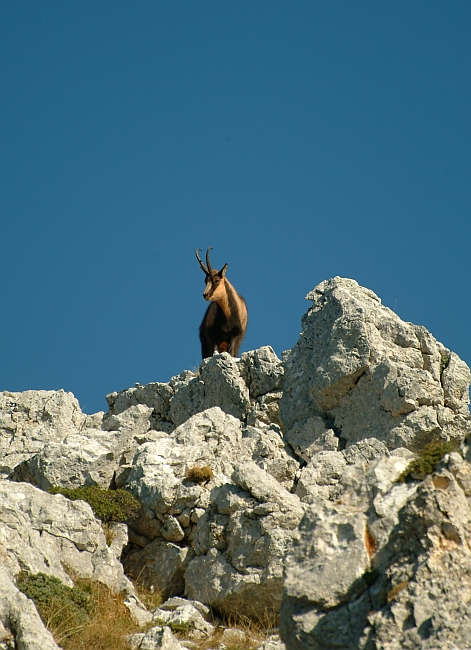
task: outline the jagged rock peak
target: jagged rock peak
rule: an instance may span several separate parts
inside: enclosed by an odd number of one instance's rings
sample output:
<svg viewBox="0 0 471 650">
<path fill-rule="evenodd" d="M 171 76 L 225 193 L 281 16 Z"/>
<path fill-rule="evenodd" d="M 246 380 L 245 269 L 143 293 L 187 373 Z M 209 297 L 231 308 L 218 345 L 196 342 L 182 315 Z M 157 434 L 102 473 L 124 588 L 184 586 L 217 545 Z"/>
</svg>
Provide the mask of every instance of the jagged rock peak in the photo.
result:
<svg viewBox="0 0 471 650">
<path fill-rule="evenodd" d="M 463 439 L 471 430 L 468 405 L 471 374 L 467 365 L 456 355 L 435 339 L 424 327 L 403 321 L 370 290 L 362 287 L 354 280 L 337 277 L 320 283 L 305 297 L 313 303 L 302 319 L 302 330 L 299 340 L 285 361 L 285 379 L 280 413 L 288 440 L 303 438 L 303 430 L 321 429 L 318 422 L 314 428 L 313 418 L 322 418 L 325 430 L 332 428 L 346 446 L 367 438 L 375 438 L 384 442 L 389 449 L 403 447 L 418 449 L 431 440 Z"/>
</svg>

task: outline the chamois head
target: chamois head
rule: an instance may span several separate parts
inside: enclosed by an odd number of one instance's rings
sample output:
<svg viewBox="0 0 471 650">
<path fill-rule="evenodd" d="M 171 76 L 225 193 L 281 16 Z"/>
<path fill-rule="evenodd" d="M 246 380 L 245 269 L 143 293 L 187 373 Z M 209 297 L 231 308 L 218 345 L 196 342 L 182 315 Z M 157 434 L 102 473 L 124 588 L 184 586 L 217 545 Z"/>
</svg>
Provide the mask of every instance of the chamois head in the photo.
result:
<svg viewBox="0 0 471 650">
<path fill-rule="evenodd" d="M 201 268 L 205 274 L 205 282 L 206 286 L 203 295 L 204 299 L 208 301 L 216 301 L 221 298 L 224 292 L 225 275 L 228 267 L 227 262 L 220 271 L 212 269 L 209 257 L 209 252 L 213 247 L 208 247 L 206 254 L 206 267 L 200 258 L 199 253 L 200 249 L 196 249 L 196 256 L 199 262 Z"/>
</svg>

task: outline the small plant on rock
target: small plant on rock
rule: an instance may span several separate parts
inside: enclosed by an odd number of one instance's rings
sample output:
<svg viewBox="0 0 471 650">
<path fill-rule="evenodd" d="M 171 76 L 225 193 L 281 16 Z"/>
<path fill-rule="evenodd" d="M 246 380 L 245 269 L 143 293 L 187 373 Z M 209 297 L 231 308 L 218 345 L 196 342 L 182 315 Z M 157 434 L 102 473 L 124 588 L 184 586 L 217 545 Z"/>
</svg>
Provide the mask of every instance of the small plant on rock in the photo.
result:
<svg viewBox="0 0 471 650">
<path fill-rule="evenodd" d="M 441 356 L 440 361 L 440 374 L 441 376 L 443 372 L 448 366 L 450 361 L 450 357 L 445 353 Z"/>
<path fill-rule="evenodd" d="M 205 484 L 211 480 L 214 477 L 211 467 L 207 466 L 200 467 L 196 466 L 191 468 L 188 468 L 185 475 L 188 481 L 199 484 Z"/>
<path fill-rule="evenodd" d="M 411 478 L 418 480 L 422 480 L 427 475 L 433 473 L 444 456 L 448 453 L 459 450 L 457 441 L 441 441 L 426 444 L 419 454 L 418 458 L 411 461 L 406 469 L 401 474 L 398 478 L 398 482 L 404 482 Z"/>
<path fill-rule="evenodd" d="M 18 588 L 33 600 L 45 625 L 52 634 L 56 642 L 65 650 L 126 650 L 129 646 L 127 639 L 128 635 L 137 631 L 138 627 L 124 604 L 124 597 L 120 594 L 113 594 L 107 586 L 97 581 L 75 578 L 75 587 L 68 587 L 56 578 L 43 573 L 33 574 L 21 572 L 18 579 Z"/>
<path fill-rule="evenodd" d="M 71 488 L 53 487 L 48 491 L 53 494 L 60 494 L 72 500 L 84 500 L 90 505 L 96 517 L 106 524 L 123 522 L 137 517 L 141 506 L 138 500 L 131 494 L 125 490 L 121 489 L 115 490 L 108 490 L 95 486 L 88 487 L 82 486 L 83 487 Z"/>
</svg>

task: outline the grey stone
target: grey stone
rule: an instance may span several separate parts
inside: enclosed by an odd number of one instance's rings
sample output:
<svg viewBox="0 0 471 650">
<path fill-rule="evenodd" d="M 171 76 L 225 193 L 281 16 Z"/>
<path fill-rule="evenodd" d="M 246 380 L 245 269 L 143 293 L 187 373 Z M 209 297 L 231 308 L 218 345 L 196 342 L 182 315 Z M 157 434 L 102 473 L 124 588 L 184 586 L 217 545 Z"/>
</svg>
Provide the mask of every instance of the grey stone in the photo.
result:
<svg viewBox="0 0 471 650">
<path fill-rule="evenodd" d="M 0 394 L 0 476 L 6 477 L 10 476 L 14 469 L 23 462 L 39 452 L 47 442 L 59 441 L 64 437 L 73 433 L 80 434 L 87 422 L 87 418 L 82 412 L 78 402 L 73 395 L 62 390 L 56 391 L 31 391 L 16 393 L 5 391 Z"/>
<path fill-rule="evenodd" d="M 260 397 L 268 393 L 277 391 L 282 389 L 283 385 L 284 371 L 282 363 L 278 358 L 273 350 L 270 346 L 265 346 L 255 350 L 243 353 L 240 362 L 240 372 L 246 383 L 249 388 L 250 396 L 252 399 Z"/>
<path fill-rule="evenodd" d="M 249 391 L 239 372 L 238 362 L 226 352 L 204 360 L 200 367 L 199 375 L 193 378 L 188 382 L 176 387 L 174 395 L 170 403 L 170 418 L 176 426 L 182 424 L 195 414 L 217 406 L 226 413 L 240 419 L 244 415 L 249 405 Z"/>
<path fill-rule="evenodd" d="M 56 577 L 66 584 L 72 587 L 72 582 L 63 567 L 68 566 L 81 577 L 89 578 L 103 582 L 116 592 L 135 594 L 133 586 L 124 575 L 122 567 L 115 555 L 117 548 L 108 548 L 102 528 L 93 515 L 90 506 L 82 501 L 71 501 L 60 495 L 52 495 L 45 493 L 29 484 L 6 481 L 0 481 L 0 539 L 4 565 L 12 577 L 17 576 L 21 569 L 34 573 L 42 572 Z"/>
<path fill-rule="evenodd" d="M 318 453 L 312 457 L 311 461 L 301 470 L 300 477 L 296 489 L 296 494 L 304 503 L 310 503 L 321 497 L 328 500 L 335 500 L 340 494 L 340 490 L 338 484 L 344 473 L 346 465 L 346 461 L 343 455 L 335 451 L 324 451 Z"/>
<path fill-rule="evenodd" d="M 132 648 L 136 650 L 184 650 L 184 648 L 173 634 L 169 627 L 155 626 L 151 628 L 144 634 L 143 633 L 132 635 L 129 639 Z"/>
<path fill-rule="evenodd" d="M 153 382 L 144 386 L 140 385 L 118 392 L 110 393 L 106 397 L 109 407 L 109 412 L 108 416 L 115 416 L 120 414 L 132 406 L 141 404 L 152 409 L 152 422 L 153 428 L 164 431 L 168 431 L 173 428 L 169 418 L 170 401 L 174 394 L 174 390 L 170 384 L 166 383 Z"/>
<path fill-rule="evenodd" d="M 369 479 L 377 492 L 374 500 L 377 519 L 370 520 L 366 528 L 363 554 L 359 535 L 352 536 L 352 543 L 358 549 L 337 565 L 343 567 L 332 588 L 327 580 L 319 579 L 327 576 L 331 560 L 335 561 L 334 529 L 328 517 L 323 523 L 325 530 L 331 530 L 328 555 L 321 551 L 322 561 L 316 564 L 316 558 L 325 536 L 317 530 L 318 511 L 313 513 L 310 507 L 301 526 L 301 541 L 295 544 L 287 559 L 280 631 L 288 650 L 323 649 L 327 647 L 407 649 L 466 648 L 471 636 L 471 615 L 469 585 L 471 569 L 471 553 L 466 541 L 471 531 L 471 513 L 468 500 L 450 472 L 444 466 L 422 482 L 411 485 L 394 483 L 394 477 L 400 470 L 404 457 L 378 459 Z M 356 559 L 366 555 L 365 566 L 352 571 Z M 365 517 L 358 517 L 356 522 L 365 521 Z"/>
<path fill-rule="evenodd" d="M 285 553 L 303 514 L 303 507 L 298 498 L 286 490 L 272 477 L 251 461 L 236 465 L 232 477 L 235 485 L 225 484 L 213 488 L 211 492 L 212 507 L 198 520 L 194 543 L 197 555 L 189 564 L 185 574 L 186 593 L 188 597 L 207 604 L 230 615 L 240 615 L 263 618 L 279 609 L 283 580 L 283 566 Z"/>
<path fill-rule="evenodd" d="M 326 428 L 324 420 L 318 416 L 314 416 L 309 418 L 299 426 L 294 426 L 284 437 L 294 450 L 297 455 L 307 462 L 311 460 L 314 455 L 321 451 L 337 451 L 339 446 L 339 440 L 332 429 Z"/>
<path fill-rule="evenodd" d="M 182 547 L 162 539 L 156 539 L 141 550 L 136 550 L 126 555 L 123 560 L 125 573 L 146 588 L 161 592 L 164 599 L 184 593 L 184 575 L 187 565 L 194 555 L 194 551 L 189 547 Z"/>
<path fill-rule="evenodd" d="M 310 418 L 316 416 L 334 422 L 335 430 L 350 444 L 366 438 L 375 438 L 384 442 L 390 450 L 398 447 L 419 448 L 426 442 L 434 439 L 465 438 L 471 428 L 468 404 L 469 368 L 456 356 L 439 343 L 422 327 L 403 322 L 397 315 L 382 305 L 380 299 L 371 291 L 360 286 L 354 281 L 338 277 L 321 283 L 306 297 L 314 302 L 302 321 L 303 333 L 285 363 L 285 380 L 280 412 L 288 440 L 292 429 L 302 429 Z M 449 409 L 448 422 L 438 419 L 444 408 Z"/>
<path fill-rule="evenodd" d="M 206 621 L 198 609 L 188 602 L 171 609 L 163 609 L 157 608 L 153 614 L 153 622 L 158 625 L 164 625 L 169 627 L 173 632 L 183 632 L 189 639 L 202 639 L 211 635 L 214 631 L 214 627 Z"/>
</svg>

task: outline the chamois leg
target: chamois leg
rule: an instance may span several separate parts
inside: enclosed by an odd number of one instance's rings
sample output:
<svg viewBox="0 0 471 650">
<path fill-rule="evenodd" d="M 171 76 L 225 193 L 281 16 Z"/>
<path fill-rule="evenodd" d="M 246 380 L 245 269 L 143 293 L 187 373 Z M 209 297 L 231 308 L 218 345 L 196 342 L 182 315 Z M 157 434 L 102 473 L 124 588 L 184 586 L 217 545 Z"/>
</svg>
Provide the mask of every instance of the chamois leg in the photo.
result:
<svg viewBox="0 0 471 650">
<path fill-rule="evenodd" d="M 238 354 L 242 339 L 243 339 L 244 334 L 243 333 L 234 337 L 231 342 L 229 348 L 228 352 L 229 351 L 232 357 L 238 357 Z"/>
<path fill-rule="evenodd" d="M 203 360 L 212 356 L 214 352 L 214 346 L 209 338 L 204 331 L 200 331 L 200 336 L 202 355 Z"/>
</svg>

